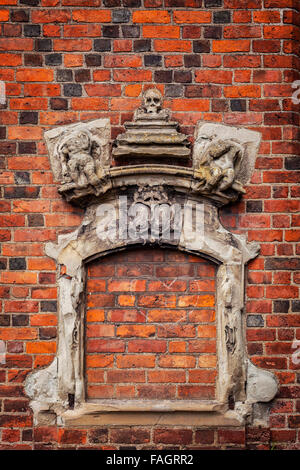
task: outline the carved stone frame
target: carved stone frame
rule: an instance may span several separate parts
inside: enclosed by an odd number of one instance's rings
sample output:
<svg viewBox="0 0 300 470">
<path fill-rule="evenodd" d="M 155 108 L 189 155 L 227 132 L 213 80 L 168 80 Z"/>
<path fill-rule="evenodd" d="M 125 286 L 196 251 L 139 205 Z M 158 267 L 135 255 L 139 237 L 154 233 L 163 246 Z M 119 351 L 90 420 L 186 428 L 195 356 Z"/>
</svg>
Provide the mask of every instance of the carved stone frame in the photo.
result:
<svg viewBox="0 0 300 470">
<path fill-rule="evenodd" d="M 136 424 L 156 424 L 159 418 L 160 424 L 221 425 L 235 426 L 242 425 L 251 414 L 253 403 L 270 401 L 277 393 L 277 381 L 270 372 L 257 369 L 247 358 L 244 334 L 243 310 L 244 306 L 244 276 L 246 262 L 258 255 L 259 245 L 247 243 L 244 237 L 230 233 L 220 223 L 216 206 L 199 194 L 195 193 L 184 177 L 170 169 L 169 175 L 156 173 L 154 179 L 148 166 L 137 173 L 133 167 L 118 168 L 111 175 L 110 187 L 104 197 L 87 208 L 82 224 L 73 233 L 60 236 L 57 245 L 49 243 L 45 252 L 57 261 L 59 294 L 58 301 L 58 328 L 59 332 L 57 356 L 50 366 L 29 375 L 26 382 L 26 392 L 30 397 L 36 423 L 56 422 L 63 425 Z M 85 396 L 84 359 L 85 288 L 86 264 L 93 259 L 124 249 L 145 244 L 145 240 L 135 241 L 125 240 L 101 241 L 97 234 L 97 227 L 101 221 L 97 216 L 97 208 L 100 203 L 111 203 L 117 208 L 119 195 L 127 194 L 129 204 L 134 201 L 134 191 L 147 187 L 162 187 L 170 201 L 185 204 L 198 202 L 204 205 L 203 227 L 194 241 L 188 241 L 182 236 L 176 241 L 160 240 L 160 245 L 207 258 L 218 264 L 216 298 L 218 375 L 215 400 L 99 400 L 95 402 L 87 402 Z"/>
</svg>

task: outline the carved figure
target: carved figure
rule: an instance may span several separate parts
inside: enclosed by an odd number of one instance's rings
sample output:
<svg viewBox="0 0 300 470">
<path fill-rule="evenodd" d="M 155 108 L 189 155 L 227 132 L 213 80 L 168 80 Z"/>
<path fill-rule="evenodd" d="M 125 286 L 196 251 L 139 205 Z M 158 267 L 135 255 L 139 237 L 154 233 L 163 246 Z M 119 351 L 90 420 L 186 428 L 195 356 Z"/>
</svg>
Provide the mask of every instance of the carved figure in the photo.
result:
<svg viewBox="0 0 300 470">
<path fill-rule="evenodd" d="M 163 97 L 159 90 L 155 88 L 150 88 L 144 93 L 143 98 L 142 106 L 136 110 L 134 116 L 134 120 L 141 119 L 161 119 L 165 120 L 169 119 L 169 110 L 165 109 L 162 109 L 163 101 Z"/>
<path fill-rule="evenodd" d="M 62 170 L 63 181 L 64 185 L 69 183 L 71 187 L 85 187 L 89 184 L 95 186 L 98 184 L 99 180 L 96 173 L 96 165 L 93 156 L 93 147 L 91 138 L 86 131 L 79 131 L 71 136 L 60 145 L 58 151 L 60 158 Z"/>
<path fill-rule="evenodd" d="M 225 140 L 217 139 L 215 135 L 211 137 L 205 136 L 201 136 L 195 146 L 195 151 L 197 151 L 197 144 L 201 138 L 201 143 L 198 147 L 200 155 L 197 156 L 198 170 L 203 169 L 203 187 L 202 189 L 210 191 L 214 189 L 218 191 L 226 191 L 227 189 L 232 187 L 240 192 L 244 192 L 241 183 L 234 179 L 243 155 L 243 147 L 239 144 L 231 140 Z M 203 147 L 203 140 L 205 143 L 205 140 L 209 142 Z"/>
</svg>

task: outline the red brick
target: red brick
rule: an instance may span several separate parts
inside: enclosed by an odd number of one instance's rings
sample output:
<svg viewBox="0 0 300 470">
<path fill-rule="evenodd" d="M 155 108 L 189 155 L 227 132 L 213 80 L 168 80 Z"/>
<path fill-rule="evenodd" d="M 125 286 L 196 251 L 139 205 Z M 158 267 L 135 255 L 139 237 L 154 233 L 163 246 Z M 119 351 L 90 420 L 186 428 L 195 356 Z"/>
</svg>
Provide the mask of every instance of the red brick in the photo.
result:
<svg viewBox="0 0 300 470">
<path fill-rule="evenodd" d="M 155 355 L 135 355 L 133 354 L 129 355 L 125 355 L 124 353 L 124 355 L 116 357 L 116 364 L 118 368 L 154 368 L 155 366 Z"/>
<path fill-rule="evenodd" d="M 37 82 L 48 82 L 53 80 L 54 76 L 54 71 L 50 69 L 41 69 L 35 68 L 33 69 L 21 69 L 17 70 L 16 75 L 16 80 L 19 81 L 24 82 L 28 81 Z"/>
<path fill-rule="evenodd" d="M 218 430 L 218 439 L 220 443 L 242 444 L 244 444 L 245 440 L 245 435 L 244 431 L 236 430 Z"/>
<path fill-rule="evenodd" d="M 176 39 L 180 37 L 180 27 L 176 26 L 163 26 L 159 25 L 161 26 L 143 26 L 143 37 L 148 38 L 163 38 Z"/>
<path fill-rule="evenodd" d="M 155 429 L 153 437 L 154 442 L 158 444 L 173 444 L 186 445 L 192 443 L 192 438 L 193 432 L 189 429 L 166 429 L 160 428 L 162 429 Z"/>
<path fill-rule="evenodd" d="M 59 429 L 58 432 L 58 441 L 63 444 L 85 444 L 86 442 L 86 435 L 87 431 L 85 430 L 64 429 Z"/>
<path fill-rule="evenodd" d="M 162 10 L 158 11 L 145 10 L 142 10 L 138 11 L 134 11 L 132 17 L 133 24 L 134 23 L 168 23 L 171 21 L 170 14 L 166 11 Z"/>
<path fill-rule="evenodd" d="M 55 9 L 51 10 L 47 9 L 48 10 L 34 10 L 32 13 L 32 22 L 40 24 L 41 23 L 66 23 L 70 21 L 71 20 L 71 16 L 70 11 L 66 10 L 61 10 Z"/>
<path fill-rule="evenodd" d="M 186 40 L 171 40 L 157 39 L 155 40 L 154 41 L 154 50 L 158 52 L 191 52 L 192 49 L 191 42 Z"/>
<path fill-rule="evenodd" d="M 33 49 L 33 40 L 28 38 L 1 38 L 0 41 L 0 50 L 3 51 L 32 51 Z"/>
<path fill-rule="evenodd" d="M 218 53 L 222 52 L 226 53 L 241 52 L 249 52 L 250 50 L 250 41 L 248 40 L 214 40 L 213 43 L 213 49 L 212 49 L 214 53 Z"/>
</svg>

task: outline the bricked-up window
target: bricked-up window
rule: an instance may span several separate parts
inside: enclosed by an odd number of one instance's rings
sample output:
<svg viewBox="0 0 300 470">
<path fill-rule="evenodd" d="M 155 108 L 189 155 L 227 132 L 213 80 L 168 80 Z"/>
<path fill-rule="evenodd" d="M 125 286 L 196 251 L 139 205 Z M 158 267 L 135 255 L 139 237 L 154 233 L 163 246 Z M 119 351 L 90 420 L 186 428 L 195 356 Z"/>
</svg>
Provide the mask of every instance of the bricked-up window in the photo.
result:
<svg viewBox="0 0 300 470">
<path fill-rule="evenodd" d="M 207 260 L 173 250 L 153 249 L 142 248 L 134 251 L 129 250 L 98 259 L 88 265 L 86 328 L 86 373 L 87 399 L 197 399 L 208 400 L 215 399 L 215 387 L 217 371 L 215 301 L 215 265 Z"/>
</svg>

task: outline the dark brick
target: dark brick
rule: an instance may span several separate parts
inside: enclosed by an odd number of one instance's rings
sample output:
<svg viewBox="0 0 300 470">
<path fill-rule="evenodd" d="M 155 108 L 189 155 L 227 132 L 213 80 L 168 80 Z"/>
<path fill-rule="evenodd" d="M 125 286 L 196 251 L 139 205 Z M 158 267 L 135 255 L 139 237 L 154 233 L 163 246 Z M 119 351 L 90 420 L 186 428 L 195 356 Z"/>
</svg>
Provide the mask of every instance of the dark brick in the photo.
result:
<svg viewBox="0 0 300 470">
<path fill-rule="evenodd" d="M 137 25 L 123 25 L 122 27 L 121 25 L 122 34 L 124 38 L 139 38 L 140 34 L 140 27 Z"/>
<path fill-rule="evenodd" d="M 18 184 L 22 184 L 22 185 L 26 184 L 30 184 L 30 173 L 28 172 L 22 171 L 20 172 L 15 172 L 15 176 L 14 174 L 15 179 L 15 183 Z"/>
<path fill-rule="evenodd" d="M 18 150 L 20 154 L 36 154 L 36 142 L 19 142 L 18 145 Z"/>
<path fill-rule="evenodd" d="M 35 6 L 39 6 L 40 4 L 40 0 L 19 0 L 19 3 L 25 5 Z"/>
<path fill-rule="evenodd" d="M 179 70 L 181 71 L 174 71 L 174 81 L 178 83 L 191 83 L 192 81 L 192 73 L 189 71 L 183 71 Z"/>
<path fill-rule="evenodd" d="M 184 55 L 184 63 L 185 67 L 189 68 L 194 67 L 200 67 L 201 65 L 201 57 L 200 55 L 190 54 L 188 55 Z"/>
<path fill-rule="evenodd" d="M 289 301 L 287 300 L 278 300 L 273 302 L 274 309 L 273 309 L 275 313 L 288 313 L 289 309 Z"/>
<path fill-rule="evenodd" d="M 5 400 L 4 405 L 4 411 L 9 412 L 24 412 L 28 411 L 28 400 L 12 399 L 8 400 Z"/>
<path fill-rule="evenodd" d="M 140 39 L 135 41 L 134 42 L 134 52 L 144 52 L 151 51 L 151 40 L 149 39 Z"/>
<path fill-rule="evenodd" d="M 56 279 L 56 274 L 52 272 L 42 272 L 40 273 L 39 274 L 39 284 L 54 284 Z"/>
<path fill-rule="evenodd" d="M 103 2 L 104 6 L 109 7 L 116 7 L 121 6 L 121 0 L 103 0 Z"/>
<path fill-rule="evenodd" d="M 41 28 L 40 25 L 34 24 L 28 24 L 24 25 L 24 36 L 29 37 L 36 37 L 40 36 L 41 32 Z"/>
<path fill-rule="evenodd" d="M 222 37 L 222 27 L 220 26 L 208 26 L 204 28 L 204 38 L 209 39 L 221 39 Z"/>
<path fill-rule="evenodd" d="M 42 340 L 48 340 L 56 338 L 57 334 L 57 330 L 56 327 L 42 327 L 44 328 L 39 328 L 39 339 Z"/>
<path fill-rule="evenodd" d="M 28 315 L 20 314 L 15 314 L 17 315 L 12 315 L 12 326 L 28 326 L 29 324 L 29 317 Z"/>
<path fill-rule="evenodd" d="M 172 81 L 172 71 L 166 70 L 161 70 L 159 71 L 155 71 L 154 74 L 154 81 L 157 83 L 171 83 Z"/>
<path fill-rule="evenodd" d="M 101 52 L 110 51 L 111 49 L 111 41 L 108 39 L 95 39 L 94 42 L 94 50 L 97 51 Z"/>
<path fill-rule="evenodd" d="M 89 442 L 96 444 L 99 443 L 104 443 L 108 441 L 108 429 L 102 428 L 97 428 L 89 431 L 88 436 Z"/>
<path fill-rule="evenodd" d="M 123 0 L 122 3 L 124 7 L 140 7 L 141 5 L 141 0 Z"/>
<path fill-rule="evenodd" d="M 225 10 L 223 11 L 217 11 L 213 12 L 213 22 L 219 24 L 223 24 L 232 22 L 231 21 L 231 16 L 230 11 Z"/>
<path fill-rule="evenodd" d="M 33 439 L 33 430 L 31 429 L 26 429 L 22 431 L 22 441 L 25 442 L 31 442 Z"/>
<path fill-rule="evenodd" d="M 75 70 L 75 81 L 78 82 L 89 82 L 91 79 L 90 70 L 86 69 Z"/>
<path fill-rule="evenodd" d="M 33 199 L 39 197 L 40 187 L 36 186 L 37 187 L 29 186 L 13 186 L 11 187 L 6 187 L 4 191 L 4 197 L 7 199 L 29 198 Z"/>
<path fill-rule="evenodd" d="M 248 315 L 247 320 L 247 326 L 250 327 L 263 327 L 264 325 L 264 321 L 262 315 Z"/>
<path fill-rule="evenodd" d="M 194 41 L 193 42 L 193 52 L 196 53 L 209 53 L 210 51 L 210 42 L 208 41 L 200 40 L 196 40 Z"/>
<path fill-rule="evenodd" d="M 25 54 L 24 57 L 24 65 L 29 66 L 42 66 L 43 64 L 43 59 L 41 55 L 37 54 Z"/>
<path fill-rule="evenodd" d="M 26 262 L 25 258 L 10 258 L 9 261 L 9 269 L 12 270 L 25 270 L 26 268 Z"/>
<path fill-rule="evenodd" d="M 231 111 L 244 112 L 246 112 L 246 100 L 235 99 L 231 99 L 233 100 L 230 100 L 230 105 Z"/>
<path fill-rule="evenodd" d="M 228 101 L 224 99 L 216 99 L 212 100 L 212 111 L 215 112 L 227 112 L 228 110 Z"/>
<path fill-rule="evenodd" d="M 35 50 L 38 51 L 47 52 L 52 50 L 52 40 L 50 39 L 39 39 L 35 40 Z"/>
<path fill-rule="evenodd" d="M 57 310 L 57 302 L 55 301 L 42 301 L 40 302 L 41 306 L 41 311 L 44 312 L 56 312 Z"/>
<path fill-rule="evenodd" d="M 262 201 L 247 201 L 246 204 L 246 211 L 249 212 L 262 212 Z"/>
<path fill-rule="evenodd" d="M 175 85 L 171 84 L 165 86 L 165 93 L 166 97 L 178 97 L 182 96 L 183 92 L 183 87 L 180 85 Z"/>
<path fill-rule="evenodd" d="M 5 155 L 10 155 L 15 153 L 16 151 L 16 143 L 12 142 L 0 142 L 0 154 Z"/>
<path fill-rule="evenodd" d="M 14 22 L 28 22 L 29 20 L 29 11 L 27 10 L 13 10 L 11 13 L 11 21 Z"/>
<path fill-rule="evenodd" d="M 27 111 L 21 112 L 20 113 L 19 120 L 20 124 L 37 124 L 38 122 L 38 112 L 34 112 L 30 111 L 26 112 Z"/>
<path fill-rule="evenodd" d="M 9 326 L 10 324 L 10 316 L 8 315 L 4 315 L 0 313 L 0 326 Z"/>
<path fill-rule="evenodd" d="M 119 9 L 117 10 L 113 10 L 112 13 L 112 22 L 115 23 L 128 23 L 130 20 L 130 11 L 127 9 Z"/>
<path fill-rule="evenodd" d="M 165 0 L 165 7 L 173 7 L 178 8 L 187 6 L 186 5 L 186 0 Z M 197 6 L 196 5 L 195 6 L 193 1 L 193 7 Z"/>
<path fill-rule="evenodd" d="M 223 0 L 204 0 L 204 5 L 206 8 L 217 7 L 222 7 L 223 5 Z"/>
<path fill-rule="evenodd" d="M 47 54 L 45 57 L 45 65 L 54 66 L 58 66 L 62 64 L 62 54 L 56 53 L 52 53 L 54 54 Z"/>
<path fill-rule="evenodd" d="M 265 269 L 268 270 L 300 270 L 300 259 L 298 258 L 267 258 L 265 262 Z"/>
<path fill-rule="evenodd" d="M 4 258 L 0 258 L 0 270 L 5 270 L 7 267 L 7 259 Z"/>
<path fill-rule="evenodd" d="M 211 97 L 218 96 L 219 94 L 219 87 L 215 85 L 212 85 L 208 84 L 206 85 L 190 85 L 186 86 L 185 91 L 185 96 L 189 98 L 200 97 Z"/>
<path fill-rule="evenodd" d="M 6 137 L 6 127 L 2 126 L 0 128 L 0 139 L 5 139 Z"/>
<path fill-rule="evenodd" d="M 103 37 L 114 38 L 118 38 L 119 36 L 119 26 L 115 25 L 104 25 L 106 26 L 102 26 L 102 33 Z"/>
<path fill-rule="evenodd" d="M 129 444 L 148 443 L 150 440 L 150 431 L 146 429 L 129 429 L 115 428 L 111 428 L 110 433 L 110 441 L 125 444 Z"/>
<path fill-rule="evenodd" d="M 288 421 L 290 429 L 291 428 L 300 428 L 300 415 L 296 415 L 298 416 L 289 416 Z"/>
<path fill-rule="evenodd" d="M 28 220 L 28 226 L 34 227 L 43 226 L 44 226 L 44 219 L 42 214 L 28 214 L 27 218 Z"/>
<path fill-rule="evenodd" d="M 292 312 L 300 312 L 300 300 L 292 300 Z"/>
<path fill-rule="evenodd" d="M 9 342 L 7 345 L 7 352 L 12 353 L 20 353 L 24 352 L 24 346 L 22 342 L 18 342 L 14 341 L 13 342 Z"/>
<path fill-rule="evenodd" d="M 56 97 L 50 99 L 50 108 L 53 110 L 67 110 L 68 108 L 68 100 L 63 98 Z"/>
<path fill-rule="evenodd" d="M 64 96 L 77 97 L 82 96 L 82 86 L 79 84 L 70 83 L 68 84 L 63 85 L 63 90 Z"/>
<path fill-rule="evenodd" d="M 102 62 L 102 56 L 99 54 L 90 54 L 85 56 L 85 60 L 86 66 L 90 67 L 94 67 L 101 66 Z"/>
<path fill-rule="evenodd" d="M 146 67 L 157 66 L 161 66 L 162 62 L 162 56 L 156 55 L 147 55 L 145 56 L 144 57 L 144 64 Z"/>
<path fill-rule="evenodd" d="M 214 442 L 214 432 L 213 430 L 209 430 L 205 429 L 203 430 L 196 430 L 195 437 L 195 441 L 196 443 L 207 444 L 213 444 Z"/>
<path fill-rule="evenodd" d="M 73 78 L 73 74 L 71 70 L 65 69 L 58 69 L 57 72 L 56 77 L 57 75 L 57 81 L 62 82 L 67 82 L 72 80 Z"/>
<path fill-rule="evenodd" d="M 285 169 L 288 170 L 300 170 L 300 157 L 298 156 L 295 156 L 291 157 L 286 157 L 285 160 Z"/>
</svg>

